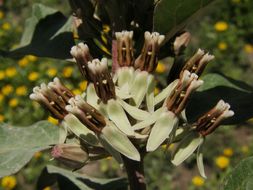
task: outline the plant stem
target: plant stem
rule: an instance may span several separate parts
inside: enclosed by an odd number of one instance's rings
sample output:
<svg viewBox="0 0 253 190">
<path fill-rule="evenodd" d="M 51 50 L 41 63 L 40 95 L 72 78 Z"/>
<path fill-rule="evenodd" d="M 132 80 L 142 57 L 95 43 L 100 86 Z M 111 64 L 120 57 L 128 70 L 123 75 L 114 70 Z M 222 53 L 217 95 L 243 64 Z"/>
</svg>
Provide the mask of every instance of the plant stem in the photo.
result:
<svg viewBox="0 0 253 190">
<path fill-rule="evenodd" d="M 129 182 L 130 190 L 146 190 L 146 185 L 144 172 L 143 157 L 142 157 L 140 162 L 134 161 L 124 156 L 122 156 L 122 157 L 127 174 Z"/>
</svg>

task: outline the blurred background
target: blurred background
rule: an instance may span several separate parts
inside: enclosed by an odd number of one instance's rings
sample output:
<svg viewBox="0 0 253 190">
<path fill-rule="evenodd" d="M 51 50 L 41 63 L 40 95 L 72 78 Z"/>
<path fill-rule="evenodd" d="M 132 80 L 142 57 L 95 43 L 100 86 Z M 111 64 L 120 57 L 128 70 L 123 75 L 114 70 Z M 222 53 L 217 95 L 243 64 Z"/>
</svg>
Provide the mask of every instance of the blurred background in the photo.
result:
<svg viewBox="0 0 253 190">
<path fill-rule="evenodd" d="M 219 72 L 233 78 L 245 81 L 252 86 L 253 82 L 253 6 L 252 0 L 218 0 L 211 5 L 204 15 L 189 23 L 187 30 L 192 33 L 192 39 L 189 47 L 186 52 L 186 56 L 190 56 L 199 48 L 210 51 L 211 54 L 215 55 L 216 59 L 207 66 L 206 72 Z M 146 157 L 146 172 L 149 189 L 166 190 L 194 190 L 198 189 L 213 190 L 219 189 L 224 175 L 235 166 L 238 161 L 253 154 L 252 128 L 253 120 L 250 120 L 238 126 L 222 126 L 213 134 L 207 140 L 204 152 L 206 169 L 208 180 L 205 180 L 198 175 L 195 158 L 189 159 L 182 165 L 176 168 L 170 164 L 168 157 L 170 152 L 173 148 L 173 144 L 169 147 L 164 147 L 152 154 Z M 47 120 L 56 124 L 58 121 L 48 115 L 37 103 L 30 101 L 29 96 L 33 87 L 43 82 L 49 82 L 56 76 L 62 79 L 67 86 L 76 94 L 80 94 L 86 89 L 87 83 L 80 75 L 77 67 L 71 62 L 36 57 L 29 55 L 18 60 L 14 60 L 0 57 L 0 122 L 9 123 L 18 126 L 22 126 L 29 125 L 39 120 Z M 32 6 L 35 2 L 42 3 L 38 0 L 0 0 L 0 49 L 5 50 L 16 47 L 19 43 L 25 23 L 25 19 L 31 15 Z M 15 176 L 10 176 L 0 179 L 0 190 L 24 190 L 35 189 L 36 181 L 42 169 L 46 164 L 51 163 L 49 152 L 38 152 L 27 166 Z M 84 171 L 94 176 L 105 177 L 123 176 L 122 172 L 116 162 L 113 159 L 109 158 L 96 163 L 84 167 Z M 61 11 L 67 16 L 71 14 L 67 1 L 55 0 L 44 0 L 43 4 Z M 171 67 L 167 64 L 160 61 L 156 71 L 157 77 L 165 77 L 164 73 Z M 48 187 L 44 190 L 54 189 L 54 187 Z M 156 92 L 160 91 L 157 87 Z"/>
</svg>

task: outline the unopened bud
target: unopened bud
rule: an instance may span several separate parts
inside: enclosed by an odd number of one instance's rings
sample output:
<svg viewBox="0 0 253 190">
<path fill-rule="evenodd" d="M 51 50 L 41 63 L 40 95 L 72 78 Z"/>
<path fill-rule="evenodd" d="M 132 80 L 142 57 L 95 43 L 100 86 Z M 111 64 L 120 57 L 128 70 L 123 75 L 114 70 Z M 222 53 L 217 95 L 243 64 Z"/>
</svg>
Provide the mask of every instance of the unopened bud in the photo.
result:
<svg viewBox="0 0 253 190">
<path fill-rule="evenodd" d="M 231 109 L 230 111 L 230 105 L 222 100 L 220 100 L 215 107 L 198 119 L 198 121 L 193 125 L 196 126 L 196 130 L 202 135 L 205 136 L 213 132 L 220 124 L 224 119 L 231 117 L 235 114 L 234 113 Z"/>
<path fill-rule="evenodd" d="M 144 36 L 145 40 L 143 48 L 141 53 L 137 59 L 135 61 L 135 67 L 136 69 L 140 69 L 142 71 L 152 72 L 156 69 L 158 62 L 158 55 L 159 49 L 161 44 L 165 38 L 165 36 L 163 35 L 159 35 L 159 33 L 155 32 L 154 33 L 146 32 L 145 32 Z"/>
<path fill-rule="evenodd" d="M 33 88 L 33 92 L 30 96 L 31 99 L 36 101 L 38 102 L 49 110 L 52 114 L 52 115 L 58 119 L 62 120 L 68 113 L 65 108 L 68 103 L 69 99 L 73 96 L 72 92 L 61 83 L 58 78 L 55 78 L 53 82 L 52 82 L 47 85 L 43 82 L 38 88 L 38 86 Z"/>
<path fill-rule="evenodd" d="M 88 69 L 88 62 L 92 60 L 92 56 L 90 54 L 89 49 L 87 45 L 83 43 L 79 43 L 78 45 L 72 47 L 70 52 L 71 54 L 75 59 L 81 73 L 89 82 L 90 80 L 90 75 L 89 77 L 90 71 Z"/>
<path fill-rule="evenodd" d="M 173 45 L 174 45 L 174 51 L 175 55 L 178 55 L 186 48 L 190 41 L 191 36 L 189 32 L 184 32 L 184 33 L 177 37 L 176 38 Z"/>
<path fill-rule="evenodd" d="M 120 32 L 116 32 L 115 34 L 117 42 L 117 60 L 120 67 L 128 66 L 127 67 L 133 66 L 134 57 L 133 48 L 133 40 L 132 42 L 133 35 L 133 31 L 124 31 Z"/>
<path fill-rule="evenodd" d="M 180 75 L 182 75 L 184 71 L 184 70 L 188 70 L 189 72 L 197 74 L 199 76 L 200 76 L 208 63 L 209 62 L 214 59 L 214 56 L 209 54 L 210 53 L 205 53 L 203 50 L 199 49 L 186 63 L 182 70 Z"/>
<path fill-rule="evenodd" d="M 91 81 L 93 82 L 95 89 L 96 92 L 98 96 L 102 101 L 103 103 L 107 103 L 108 100 L 117 98 L 116 97 L 115 90 L 115 86 L 113 82 L 112 78 L 108 70 L 107 61 L 107 59 L 106 58 L 102 58 L 101 62 L 97 59 L 95 59 L 88 63 L 88 67 L 90 71 Z"/>
<path fill-rule="evenodd" d="M 82 167 L 88 160 L 89 158 L 88 154 L 80 145 L 76 144 L 58 144 L 53 147 L 51 153 L 52 157 L 58 160 L 67 166 L 74 169 L 78 169 Z"/>
<path fill-rule="evenodd" d="M 75 96 L 75 97 L 70 99 L 69 102 L 70 105 L 67 105 L 65 109 L 77 117 L 81 122 L 83 124 L 88 128 L 94 132 L 96 133 L 100 133 L 104 126 L 105 128 L 106 124 L 104 116 L 100 113 L 100 112 L 90 105 L 84 101 L 82 97 L 80 96 Z"/>
<path fill-rule="evenodd" d="M 187 101 L 191 93 L 195 91 L 197 88 L 203 84 L 203 82 L 202 80 L 198 80 L 198 76 L 197 75 L 186 70 L 185 70 L 177 85 L 169 97 L 167 98 L 166 103 L 167 109 L 173 112 L 177 115 L 185 108 Z"/>
</svg>

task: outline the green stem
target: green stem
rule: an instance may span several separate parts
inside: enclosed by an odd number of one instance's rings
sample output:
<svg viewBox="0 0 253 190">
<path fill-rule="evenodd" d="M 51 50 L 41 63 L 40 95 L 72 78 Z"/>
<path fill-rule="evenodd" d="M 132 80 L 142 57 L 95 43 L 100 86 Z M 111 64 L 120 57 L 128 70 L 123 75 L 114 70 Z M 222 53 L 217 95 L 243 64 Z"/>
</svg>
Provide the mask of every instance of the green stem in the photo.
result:
<svg viewBox="0 0 253 190">
<path fill-rule="evenodd" d="M 122 156 L 122 157 L 127 174 L 129 182 L 130 190 L 146 190 L 146 185 L 144 172 L 143 157 L 142 157 L 140 162 L 134 161 L 124 156 Z"/>
</svg>

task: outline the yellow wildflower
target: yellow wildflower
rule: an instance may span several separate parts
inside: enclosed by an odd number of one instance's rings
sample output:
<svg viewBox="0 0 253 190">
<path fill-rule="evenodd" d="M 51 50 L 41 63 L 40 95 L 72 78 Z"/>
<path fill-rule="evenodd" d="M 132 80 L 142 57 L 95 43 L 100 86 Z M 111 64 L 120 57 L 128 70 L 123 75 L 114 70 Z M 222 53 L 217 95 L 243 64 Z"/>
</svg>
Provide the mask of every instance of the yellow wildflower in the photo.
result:
<svg viewBox="0 0 253 190">
<path fill-rule="evenodd" d="M 0 18 L 1 20 L 4 16 L 4 12 L 2 11 L 0 11 Z"/>
<path fill-rule="evenodd" d="M 227 48 L 227 43 L 225 42 L 221 42 L 218 44 L 218 48 L 221 50 L 226 50 Z"/>
<path fill-rule="evenodd" d="M 227 148 L 223 150 L 223 154 L 228 157 L 231 157 L 233 154 L 234 153 L 232 148 Z"/>
<path fill-rule="evenodd" d="M 36 81 L 39 77 L 39 73 L 37 72 L 32 72 L 28 75 L 28 79 L 31 81 Z"/>
<path fill-rule="evenodd" d="M 40 152 L 36 152 L 34 155 L 35 160 L 36 159 L 39 159 L 42 155 L 42 153 Z"/>
<path fill-rule="evenodd" d="M 101 27 L 103 27 L 103 31 L 104 33 L 108 33 L 110 30 L 110 26 L 105 24 Z"/>
<path fill-rule="evenodd" d="M 249 44 L 245 44 L 244 49 L 245 52 L 248 53 L 253 53 L 253 45 Z"/>
<path fill-rule="evenodd" d="M 1 185 L 4 189 L 9 190 L 14 189 L 17 184 L 16 178 L 13 176 L 5 176 L 7 177 L 3 177 L 1 183 Z"/>
<path fill-rule="evenodd" d="M 73 68 L 70 66 L 66 67 L 63 69 L 63 76 L 67 78 L 71 77 L 71 76 L 73 73 Z"/>
<path fill-rule="evenodd" d="M 220 156 L 215 159 L 215 163 L 219 168 L 223 169 L 227 168 L 230 162 L 229 158 L 225 156 Z"/>
<path fill-rule="evenodd" d="M 0 71 L 0 80 L 3 80 L 5 77 L 5 72 L 1 70 Z"/>
<path fill-rule="evenodd" d="M 2 29 L 8 31 L 6 30 L 10 30 L 11 26 L 10 23 L 7 22 L 3 23 L 2 28 Z"/>
<path fill-rule="evenodd" d="M 12 107 L 16 107 L 17 106 L 19 102 L 18 103 L 18 99 L 14 98 L 13 98 L 9 100 L 9 106 Z"/>
<path fill-rule="evenodd" d="M 157 95 L 160 91 L 160 89 L 156 87 L 155 86 L 154 95 Z"/>
<path fill-rule="evenodd" d="M 25 67 L 29 62 L 29 60 L 25 57 L 24 57 L 18 61 L 19 66 L 21 67 Z"/>
<path fill-rule="evenodd" d="M 27 60 L 33 62 L 37 61 L 38 58 L 36 56 L 32 55 L 28 55 L 27 57 L 26 55 Z"/>
<path fill-rule="evenodd" d="M 47 75 L 51 77 L 52 77 L 56 76 L 57 72 L 56 68 L 49 68 L 47 71 Z"/>
<path fill-rule="evenodd" d="M 8 67 L 5 71 L 6 76 L 10 78 L 14 77 L 17 73 L 17 71 L 15 67 Z"/>
<path fill-rule="evenodd" d="M 79 87 L 81 91 L 85 91 L 87 87 L 87 81 L 83 81 L 79 83 Z"/>
<path fill-rule="evenodd" d="M 241 151 L 245 154 L 248 154 L 249 152 L 249 147 L 245 145 L 241 147 Z"/>
<path fill-rule="evenodd" d="M 163 63 L 159 62 L 158 63 L 156 70 L 157 73 L 164 73 L 166 69 L 166 67 Z"/>
<path fill-rule="evenodd" d="M 198 187 L 200 187 L 204 185 L 204 179 L 202 177 L 198 176 L 194 176 L 192 179 L 193 186 L 194 185 Z"/>
<path fill-rule="evenodd" d="M 4 95 L 0 93 L 0 103 L 3 101 L 4 97 Z"/>
<path fill-rule="evenodd" d="M 0 114 L 0 122 L 3 122 L 5 118 L 4 115 Z"/>
<path fill-rule="evenodd" d="M 22 96 L 26 95 L 27 93 L 27 87 L 25 86 L 19 86 L 18 88 L 17 86 L 16 93 L 17 95 Z"/>
<path fill-rule="evenodd" d="M 78 95 L 82 94 L 82 91 L 79 89 L 74 89 L 72 92 L 75 94 L 73 95 Z"/>
<path fill-rule="evenodd" d="M 9 84 L 5 86 L 3 86 L 1 90 L 3 95 L 9 95 L 12 91 L 13 93 L 13 86 L 12 86 Z"/>
<path fill-rule="evenodd" d="M 227 23 L 223 21 L 218 21 L 220 22 L 216 22 L 216 24 L 214 26 L 215 30 L 219 32 L 222 32 L 227 30 L 228 28 L 228 24 Z"/>
<path fill-rule="evenodd" d="M 42 189 L 44 190 L 52 190 L 52 188 L 48 186 L 44 188 Z"/>
<path fill-rule="evenodd" d="M 58 120 L 53 117 L 49 116 L 47 119 L 49 122 L 55 125 L 59 124 L 58 123 Z"/>
</svg>

